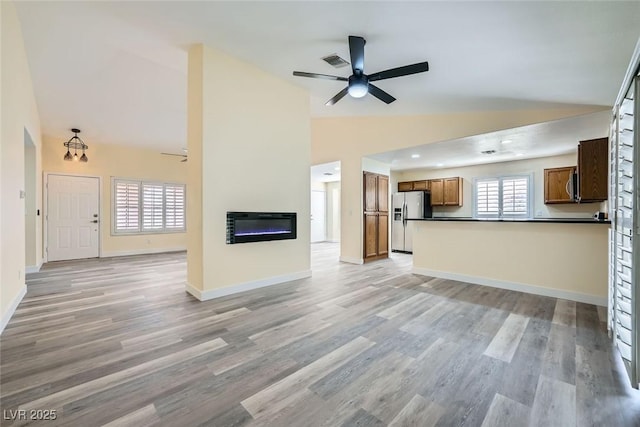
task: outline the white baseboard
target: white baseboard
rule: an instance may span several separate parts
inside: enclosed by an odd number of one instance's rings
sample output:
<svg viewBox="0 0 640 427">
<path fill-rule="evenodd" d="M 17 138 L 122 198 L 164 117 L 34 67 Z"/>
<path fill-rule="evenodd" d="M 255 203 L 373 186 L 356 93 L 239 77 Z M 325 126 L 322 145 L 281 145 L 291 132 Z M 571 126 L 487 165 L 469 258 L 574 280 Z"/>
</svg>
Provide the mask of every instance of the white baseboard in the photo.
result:
<svg viewBox="0 0 640 427">
<path fill-rule="evenodd" d="M 600 297 L 593 295 L 576 292 L 538 286 L 499 280 L 494 279 L 440 271 L 427 269 L 413 266 L 412 273 L 427 276 L 470 283 L 485 286 L 516 291 L 538 295 L 558 298 L 606 307 L 608 303 L 607 297 Z"/>
<path fill-rule="evenodd" d="M 364 264 L 364 260 L 362 259 L 347 257 L 342 257 L 342 256 L 339 258 L 340 262 L 350 263 L 351 264 L 355 264 L 359 265 Z"/>
<path fill-rule="evenodd" d="M 1 319 L 0 328 L 0 334 L 1 334 L 15 312 L 19 304 L 27 293 L 27 288 L 25 284 L 11 302 L 6 312 L 2 315 Z"/>
<path fill-rule="evenodd" d="M 186 286 L 186 291 L 199 300 L 204 301 L 251 290 L 301 279 L 311 277 L 311 269 L 303 271 L 252 281 L 242 283 L 226 287 L 215 289 L 202 291 L 187 283 Z"/>
<path fill-rule="evenodd" d="M 174 247 L 170 248 L 148 248 L 132 250 L 124 251 L 102 251 L 100 258 L 115 257 L 124 256 L 139 255 L 152 254 L 174 252 L 185 251 L 188 249 L 185 247 Z"/>
<path fill-rule="evenodd" d="M 30 266 L 26 266 L 25 269 L 25 274 L 28 274 L 35 273 L 39 272 L 42 266 L 43 262 L 41 261 L 36 265 Z"/>
</svg>

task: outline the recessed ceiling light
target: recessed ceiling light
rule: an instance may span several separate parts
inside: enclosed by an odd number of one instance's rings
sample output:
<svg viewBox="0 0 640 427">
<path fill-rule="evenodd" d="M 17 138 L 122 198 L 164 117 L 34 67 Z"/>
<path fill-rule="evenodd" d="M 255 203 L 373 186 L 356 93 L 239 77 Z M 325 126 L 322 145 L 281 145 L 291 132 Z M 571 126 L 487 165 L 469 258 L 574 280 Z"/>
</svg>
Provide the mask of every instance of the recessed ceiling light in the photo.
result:
<svg viewBox="0 0 640 427">
<path fill-rule="evenodd" d="M 523 156 L 523 153 L 516 153 L 515 155 L 519 157 L 519 156 Z"/>
<path fill-rule="evenodd" d="M 500 142 L 503 144 L 508 144 L 512 143 L 512 140 L 507 139 Z"/>
<path fill-rule="evenodd" d="M 412 153 L 411 158 L 418 158 L 421 156 L 418 154 L 413 154 Z"/>
<path fill-rule="evenodd" d="M 442 163 L 438 163 L 437 162 L 436 167 L 442 167 L 445 165 Z"/>
</svg>

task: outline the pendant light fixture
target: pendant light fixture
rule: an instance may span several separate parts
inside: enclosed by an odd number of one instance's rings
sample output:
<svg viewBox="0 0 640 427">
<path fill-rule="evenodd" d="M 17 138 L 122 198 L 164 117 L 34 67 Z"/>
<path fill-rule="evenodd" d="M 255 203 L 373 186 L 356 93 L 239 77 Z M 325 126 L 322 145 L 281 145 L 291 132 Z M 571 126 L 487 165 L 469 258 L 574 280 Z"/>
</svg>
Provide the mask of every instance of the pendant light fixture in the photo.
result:
<svg viewBox="0 0 640 427">
<path fill-rule="evenodd" d="M 67 141 L 62 144 L 67 148 L 67 152 L 64 156 L 64 161 L 74 161 L 87 162 L 88 158 L 85 152 L 89 147 L 77 136 L 82 130 L 75 128 L 70 129 L 75 135 Z M 78 157 L 78 149 L 82 149 L 82 156 Z M 74 147 L 74 155 L 71 154 L 70 149 Z"/>
</svg>

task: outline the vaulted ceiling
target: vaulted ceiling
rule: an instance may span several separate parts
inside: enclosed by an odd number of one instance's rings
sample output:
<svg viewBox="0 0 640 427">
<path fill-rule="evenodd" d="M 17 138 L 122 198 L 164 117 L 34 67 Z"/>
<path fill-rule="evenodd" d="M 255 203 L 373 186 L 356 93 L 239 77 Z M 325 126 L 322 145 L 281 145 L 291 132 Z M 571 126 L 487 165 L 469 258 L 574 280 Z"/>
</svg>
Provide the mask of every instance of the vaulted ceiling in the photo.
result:
<svg viewBox="0 0 640 427">
<path fill-rule="evenodd" d="M 68 139 L 70 127 L 80 127 L 87 141 L 138 145 L 176 151 L 186 145 L 186 96 L 187 48 L 196 42 L 223 50 L 310 91 L 313 116 L 392 115 L 556 107 L 575 104 L 590 105 L 612 105 L 640 32 L 640 2 L 310 2 L 144 2 L 17 2 L 44 135 Z M 343 87 L 343 82 L 297 78 L 290 74 L 295 70 L 349 76 L 349 68 L 334 69 L 320 58 L 335 53 L 348 60 L 347 35 L 359 35 L 366 38 L 365 73 L 426 60 L 430 62 L 430 72 L 381 82 L 377 85 L 399 99 L 389 106 L 370 96 L 360 99 L 347 97 L 331 108 L 323 104 Z"/>
</svg>

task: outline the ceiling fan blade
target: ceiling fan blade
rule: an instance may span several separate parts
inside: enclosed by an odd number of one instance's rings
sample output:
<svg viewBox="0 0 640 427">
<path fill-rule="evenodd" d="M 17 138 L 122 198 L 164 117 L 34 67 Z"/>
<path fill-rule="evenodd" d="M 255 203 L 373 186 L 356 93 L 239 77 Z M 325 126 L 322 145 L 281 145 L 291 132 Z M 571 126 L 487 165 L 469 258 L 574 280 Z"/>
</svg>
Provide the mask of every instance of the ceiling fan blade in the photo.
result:
<svg viewBox="0 0 640 427">
<path fill-rule="evenodd" d="M 369 85 L 369 93 L 387 104 L 389 104 L 395 101 L 397 99 L 392 96 L 386 92 L 374 85 L 370 84 Z"/>
<path fill-rule="evenodd" d="M 327 101 L 325 105 L 330 106 L 335 104 L 336 103 L 345 96 L 348 92 L 348 87 L 346 87 L 332 98 L 328 101 Z"/>
<path fill-rule="evenodd" d="M 163 152 L 159 154 L 173 156 L 187 157 L 187 155 L 185 154 L 181 154 L 167 153 Z"/>
<path fill-rule="evenodd" d="M 348 36 L 352 69 L 354 74 L 357 74 L 356 71 L 363 72 L 364 68 L 364 47 L 366 42 L 364 38 L 357 36 Z"/>
<path fill-rule="evenodd" d="M 429 67 L 428 62 L 424 62 L 395 68 L 375 73 L 368 75 L 369 81 L 375 81 L 409 75 L 428 71 Z"/>
<path fill-rule="evenodd" d="M 186 158 L 180 161 L 181 162 L 187 162 L 188 159 Z"/>
<path fill-rule="evenodd" d="M 336 76 L 321 74 L 304 72 L 294 71 L 292 75 L 296 76 L 314 78 L 333 80 L 344 81 L 348 81 L 348 79 L 344 77 Z"/>
</svg>

